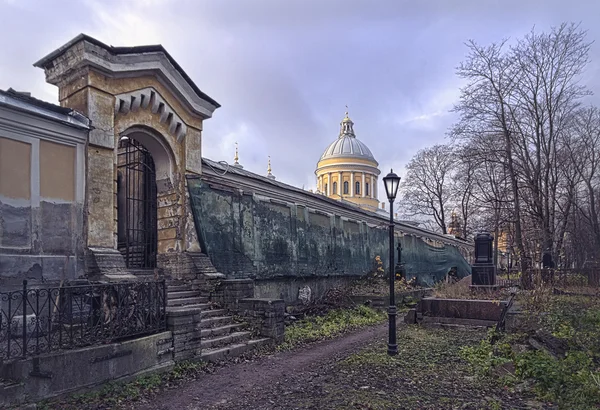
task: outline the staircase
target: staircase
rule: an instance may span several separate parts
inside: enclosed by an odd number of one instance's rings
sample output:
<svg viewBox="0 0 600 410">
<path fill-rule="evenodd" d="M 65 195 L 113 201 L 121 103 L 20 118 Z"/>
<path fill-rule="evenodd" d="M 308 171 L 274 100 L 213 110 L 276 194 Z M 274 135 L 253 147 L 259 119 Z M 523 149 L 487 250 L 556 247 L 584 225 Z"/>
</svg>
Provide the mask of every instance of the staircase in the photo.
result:
<svg viewBox="0 0 600 410">
<path fill-rule="evenodd" d="M 192 256 L 196 267 L 199 271 L 199 279 L 191 281 L 171 281 L 167 283 L 167 312 L 175 313 L 197 308 L 201 308 L 200 321 L 194 333 L 200 335 L 200 356 L 201 360 L 212 362 L 238 356 L 252 349 L 272 342 L 271 338 L 264 338 L 252 339 L 252 332 L 246 330 L 247 323 L 236 323 L 228 310 L 219 308 L 209 301 L 209 295 L 200 289 L 206 280 L 217 279 L 223 276 L 213 266 L 208 256 L 199 253 Z"/>
<path fill-rule="evenodd" d="M 236 323 L 225 309 L 203 311 L 200 325 L 201 329 L 201 359 L 205 361 L 214 362 L 228 358 L 238 356 L 254 348 L 271 343 L 271 338 L 264 338 L 252 339 L 252 332 L 243 329 L 247 326 L 245 323 Z"/>
<path fill-rule="evenodd" d="M 195 289 L 195 286 L 191 283 L 179 282 L 173 281 L 167 285 L 167 311 L 175 310 L 197 308 L 204 310 L 212 307 L 207 296 L 203 296 L 200 290 Z"/>
</svg>

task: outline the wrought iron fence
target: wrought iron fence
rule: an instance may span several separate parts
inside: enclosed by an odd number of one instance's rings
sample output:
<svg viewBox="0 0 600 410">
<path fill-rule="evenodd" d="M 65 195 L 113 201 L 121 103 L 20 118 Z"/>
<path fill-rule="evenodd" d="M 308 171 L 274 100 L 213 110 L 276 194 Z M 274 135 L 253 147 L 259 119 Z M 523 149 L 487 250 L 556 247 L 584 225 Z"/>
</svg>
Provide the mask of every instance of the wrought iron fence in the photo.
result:
<svg viewBox="0 0 600 410">
<path fill-rule="evenodd" d="M 497 277 L 496 281 L 496 285 L 500 287 L 510 288 L 511 287 L 517 287 L 521 285 L 521 280 L 517 278 L 511 278 Z"/>
<path fill-rule="evenodd" d="M 22 290 L 7 292 L 0 292 L 0 359 L 24 358 L 54 351 L 108 343 L 159 332 L 166 329 L 166 287 L 164 281 L 82 285 L 48 288 L 29 288 L 24 280 Z"/>
<path fill-rule="evenodd" d="M 544 284 L 559 287 L 600 287 L 600 269 L 596 268 L 581 268 L 577 269 L 531 269 L 528 273 L 528 277 L 532 284 Z M 503 272 L 497 277 L 496 284 L 502 287 L 506 287 L 523 286 L 522 280 L 523 276 L 520 272 L 514 270 L 510 272 Z"/>
</svg>

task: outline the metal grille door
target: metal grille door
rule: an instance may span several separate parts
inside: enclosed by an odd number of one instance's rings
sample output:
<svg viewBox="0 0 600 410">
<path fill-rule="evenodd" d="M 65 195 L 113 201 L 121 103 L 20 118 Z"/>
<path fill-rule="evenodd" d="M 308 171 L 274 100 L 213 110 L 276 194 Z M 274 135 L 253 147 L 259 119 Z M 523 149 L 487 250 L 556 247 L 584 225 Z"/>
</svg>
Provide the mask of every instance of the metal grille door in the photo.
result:
<svg viewBox="0 0 600 410">
<path fill-rule="evenodd" d="M 138 269 L 154 268 L 156 264 L 157 242 L 157 200 L 156 179 L 154 162 L 150 153 L 144 146 L 133 138 L 120 140 L 118 151 L 117 201 L 118 215 L 118 249 L 125 258 L 127 268 Z"/>
</svg>

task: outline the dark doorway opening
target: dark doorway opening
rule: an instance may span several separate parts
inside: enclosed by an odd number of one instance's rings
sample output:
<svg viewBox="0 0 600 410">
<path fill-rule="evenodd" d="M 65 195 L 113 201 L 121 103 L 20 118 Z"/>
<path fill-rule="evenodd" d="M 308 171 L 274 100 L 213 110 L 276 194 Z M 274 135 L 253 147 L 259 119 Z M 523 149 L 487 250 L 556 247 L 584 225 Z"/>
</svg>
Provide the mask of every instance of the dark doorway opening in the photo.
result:
<svg viewBox="0 0 600 410">
<path fill-rule="evenodd" d="M 131 138 L 124 138 L 119 142 L 117 168 L 117 207 L 118 229 L 118 249 L 125 258 L 126 267 L 132 269 L 151 269 L 156 267 L 157 241 L 157 195 L 155 165 L 150 153 L 141 143 Z"/>
</svg>

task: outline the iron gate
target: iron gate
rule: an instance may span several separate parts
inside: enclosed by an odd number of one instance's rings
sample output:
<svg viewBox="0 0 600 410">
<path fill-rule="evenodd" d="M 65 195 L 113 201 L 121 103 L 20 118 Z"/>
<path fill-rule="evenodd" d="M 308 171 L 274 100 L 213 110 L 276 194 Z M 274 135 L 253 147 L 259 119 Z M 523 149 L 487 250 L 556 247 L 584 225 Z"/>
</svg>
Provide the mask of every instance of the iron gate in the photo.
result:
<svg viewBox="0 0 600 410">
<path fill-rule="evenodd" d="M 127 268 L 147 269 L 156 267 L 157 239 L 157 196 L 155 166 L 151 154 L 142 144 L 130 137 L 119 141 L 118 158 L 117 196 L 118 220 L 118 249 L 124 256 Z"/>
</svg>

